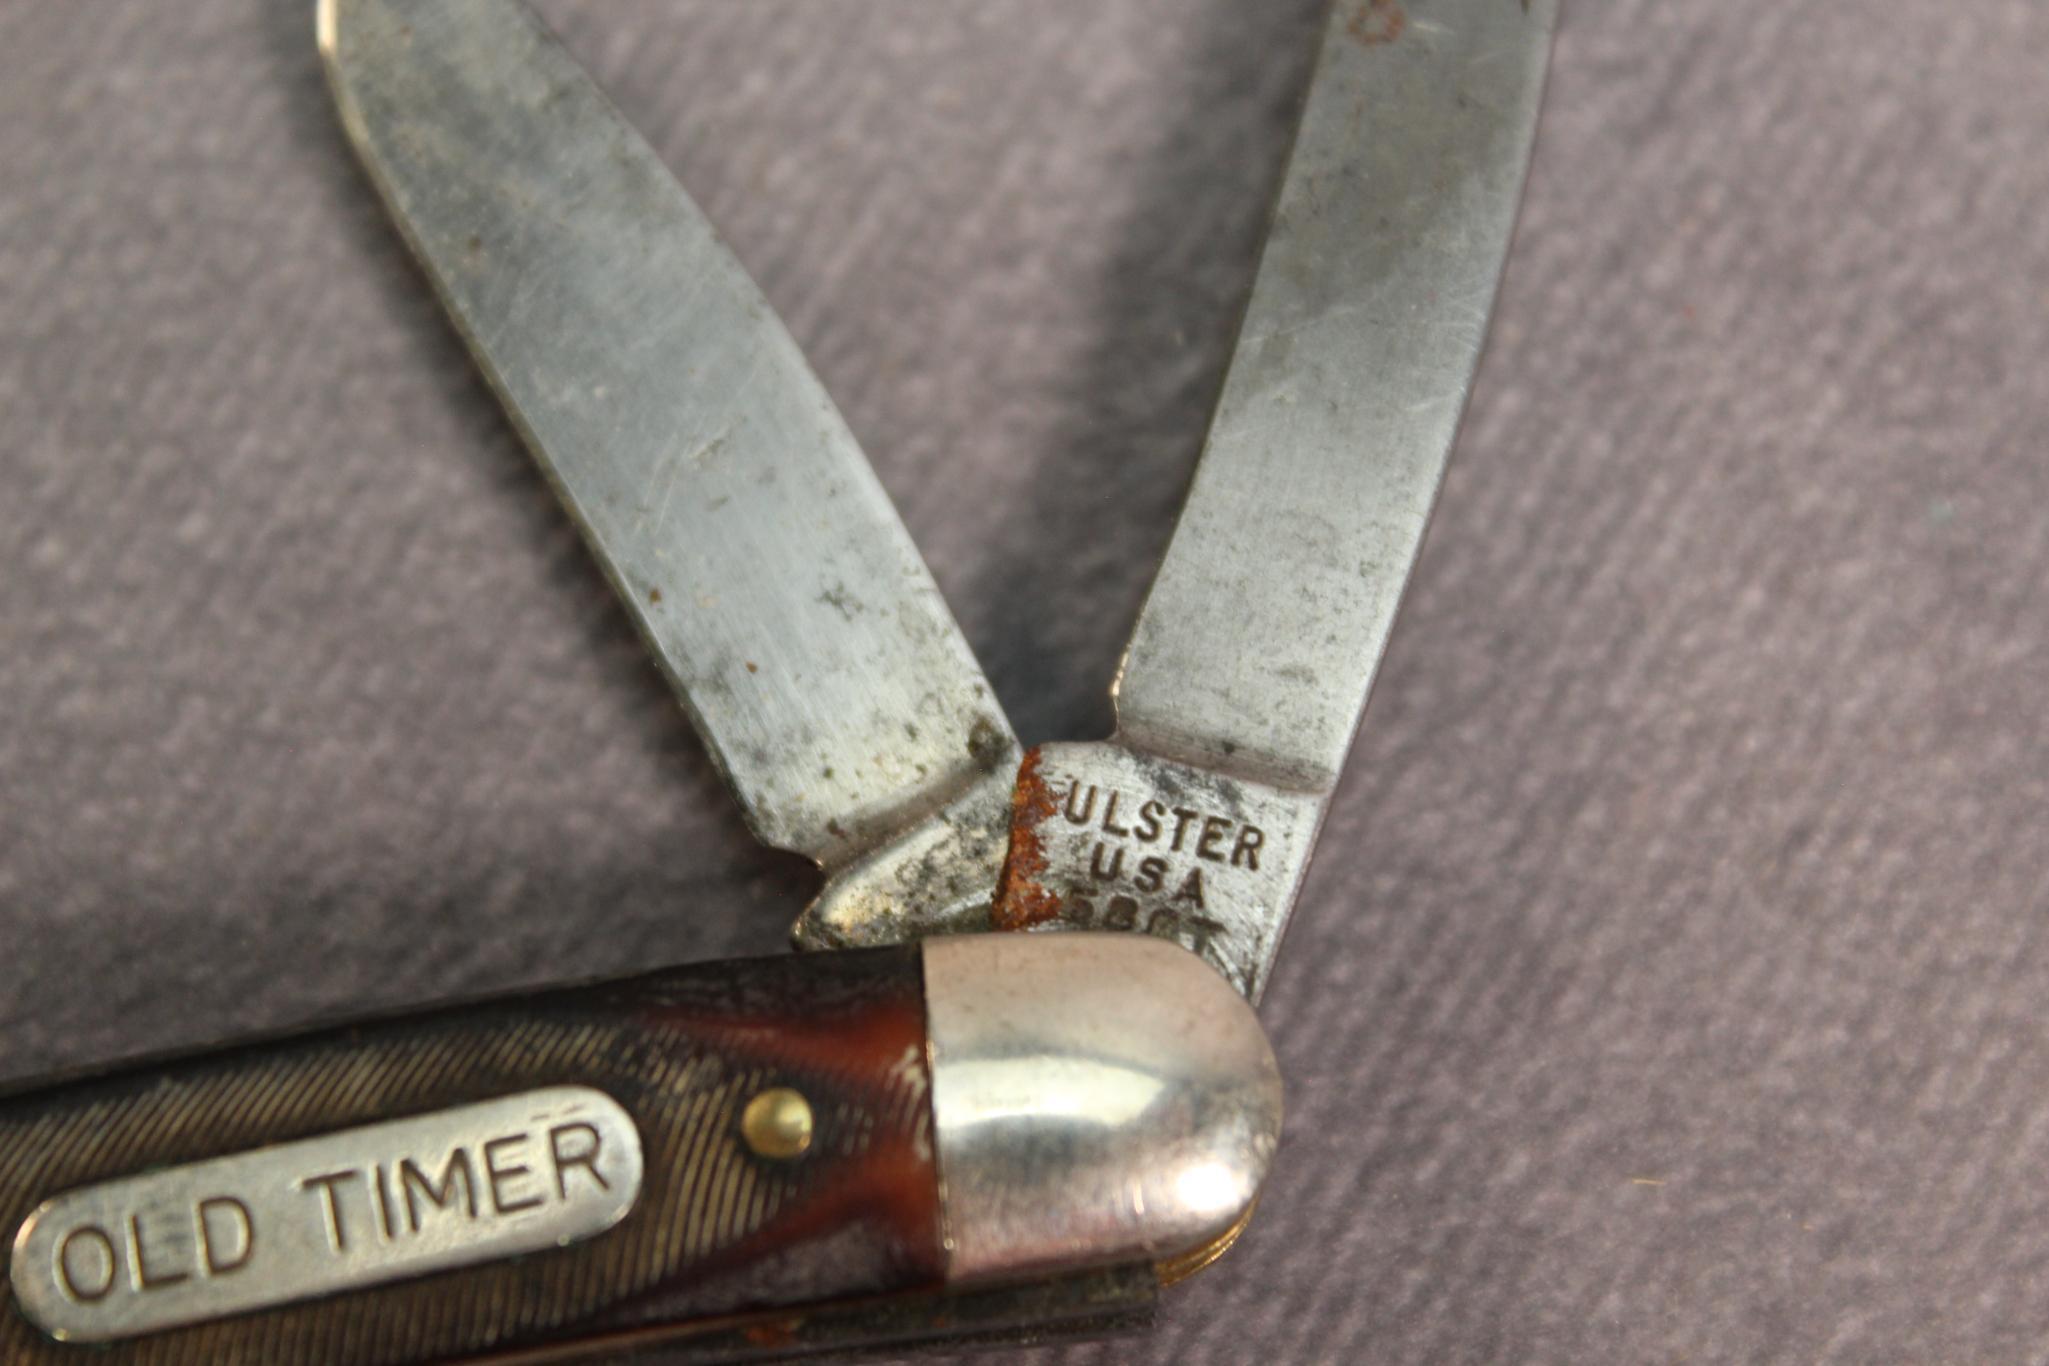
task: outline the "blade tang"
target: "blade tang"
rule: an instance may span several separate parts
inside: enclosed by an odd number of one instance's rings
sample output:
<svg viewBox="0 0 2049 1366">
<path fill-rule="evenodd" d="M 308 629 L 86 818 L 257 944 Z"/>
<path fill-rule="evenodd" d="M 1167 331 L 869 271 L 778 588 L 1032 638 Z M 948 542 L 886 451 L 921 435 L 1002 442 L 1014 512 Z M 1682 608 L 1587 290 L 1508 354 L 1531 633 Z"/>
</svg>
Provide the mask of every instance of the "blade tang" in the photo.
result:
<svg viewBox="0 0 2049 1366">
<path fill-rule="evenodd" d="M 839 869 L 862 859 L 865 894 L 886 899 L 966 886 L 985 901 L 1001 854 L 1004 802 L 1016 745 L 997 703 L 900 520 L 840 416 L 769 305 L 668 171 L 524 4 L 415 5 L 391 0 L 324 0 L 321 44 L 346 128 L 381 194 L 492 387 L 577 522 L 764 841 Z"/>
<path fill-rule="evenodd" d="M 1247 316 L 1192 489 L 1115 683 L 1118 733 L 1107 745 L 1049 745 L 1028 756 L 995 920 L 1001 927 L 1131 928 L 1176 939 L 1203 954 L 1252 999 L 1262 990 L 1334 784 L 1346 757 L 1425 529 L 1477 364 L 1521 192 L 1556 14 L 1550 0 L 1340 0 L 1334 6 Z"/>
</svg>

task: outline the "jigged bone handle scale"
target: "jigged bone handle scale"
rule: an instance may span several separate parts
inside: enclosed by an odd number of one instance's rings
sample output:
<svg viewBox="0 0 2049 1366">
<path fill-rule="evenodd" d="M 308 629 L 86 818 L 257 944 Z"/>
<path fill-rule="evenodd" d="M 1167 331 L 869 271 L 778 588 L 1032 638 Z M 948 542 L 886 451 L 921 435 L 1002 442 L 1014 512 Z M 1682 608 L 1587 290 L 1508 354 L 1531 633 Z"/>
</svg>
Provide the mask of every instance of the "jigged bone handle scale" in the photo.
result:
<svg viewBox="0 0 2049 1366">
<path fill-rule="evenodd" d="M 1214 972 L 1173 944 L 1122 936 L 964 938 L 911 947 L 715 964 L 338 1029 L 84 1078 L 0 1099 L 0 1213 L 12 1234 L 0 1360 L 43 1366 L 229 1366 L 553 1360 L 677 1339 L 698 1360 L 1067 1320 L 1086 1327 L 1144 1304 L 1162 1272 L 1198 1262 L 1229 1239 L 1251 1207 L 1279 1131 L 1279 1073 L 1251 1011 Z"/>
</svg>

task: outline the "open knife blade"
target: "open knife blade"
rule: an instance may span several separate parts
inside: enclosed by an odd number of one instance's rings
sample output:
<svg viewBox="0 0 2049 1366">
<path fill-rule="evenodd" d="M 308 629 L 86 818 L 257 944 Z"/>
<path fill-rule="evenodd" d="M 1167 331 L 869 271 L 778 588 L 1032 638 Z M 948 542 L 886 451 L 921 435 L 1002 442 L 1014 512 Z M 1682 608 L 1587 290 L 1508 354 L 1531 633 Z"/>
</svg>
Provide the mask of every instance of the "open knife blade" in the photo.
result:
<svg viewBox="0 0 2049 1366">
<path fill-rule="evenodd" d="M 1339 0 L 1210 450 L 1122 671 L 1115 742 L 1035 750 L 1016 784 L 1001 904 L 986 914 L 1015 743 L 879 486 L 788 338 L 678 187 L 526 9 L 510 0 L 323 0 L 320 34 L 347 127 L 462 334 L 581 525 L 765 840 L 825 863 L 841 891 L 803 935 L 810 943 L 900 940 L 958 927 L 1144 930 L 1149 936 L 963 936 L 896 948 L 707 965 L 427 1012 L 60 1080 L 0 1098 L 0 1213 L 14 1230 L 0 1356 L 55 1365 L 84 1342 L 111 1363 L 545 1361 L 686 1340 L 710 1358 L 934 1336 L 974 1322 L 1009 1330 L 1120 1319 L 1227 1246 L 1249 1216 L 1279 1136 L 1279 1074 L 1252 1010 L 1379 656 L 1470 382 L 1519 187 L 1554 8 L 1544 1 L 1422 0 Z"/>
<path fill-rule="evenodd" d="M 982 925 L 1004 849 L 1017 742 L 916 548 L 847 427 L 773 310 L 666 167 L 526 6 L 332 0 L 320 8 L 320 41 L 340 112 L 355 149 L 479 366 L 569 510 L 764 843 L 816 859 L 830 874 L 818 920 L 860 924 L 864 943 L 896 942 L 914 913 L 921 930 Z"/>
<path fill-rule="evenodd" d="M 1279 1070 L 1251 1008 L 1179 948 L 1124 936 L 1052 941 L 985 933 L 841 952 L 686 966 L 596 986 L 532 992 L 68 1078 L 0 1097 L 0 1223 L 11 1245 L 0 1359 L 56 1365 L 84 1345 L 111 1364 L 171 1366 L 568 1359 L 681 1339 L 700 1360 L 948 1335 L 1094 1329 L 1143 1316 L 1157 1287 L 1216 1256 L 1248 1218 L 1279 1138 Z M 987 925 L 1017 746 L 888 500 L 792 342 L 678 185 L 525 6 L 509 0 L 324 0 L 318 32 L 345 126 L 458 329 L 597 553 L 764 839 L 823 862 L 875 938 L 902 938 L 909 911 Z"/>
<path fill-rule="evenodd" d="M 1002 928 L 1133 929 L 1176 940 L 1202 954 L 1255 1002 L 1263 989 L 1420 546 L 1478 364 L 1528 165 L 1556 14 L 1553 0 L 1340 0 L 1334 6 L 1242 330 L 1190 493 L 1114 684 L 1118 726 L 1110 743 L 1044 745 L 1028 755 L 1016 798 L 1012 845 L 994 918 Z"/>
</svg>

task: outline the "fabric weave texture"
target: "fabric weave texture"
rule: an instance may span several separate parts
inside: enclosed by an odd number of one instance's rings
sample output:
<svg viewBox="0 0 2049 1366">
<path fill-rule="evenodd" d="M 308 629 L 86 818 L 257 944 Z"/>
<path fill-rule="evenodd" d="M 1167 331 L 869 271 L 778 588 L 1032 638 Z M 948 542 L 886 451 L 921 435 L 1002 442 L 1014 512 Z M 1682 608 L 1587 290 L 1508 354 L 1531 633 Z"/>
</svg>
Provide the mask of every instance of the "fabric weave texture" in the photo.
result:
<svg viewBox="0 0 2049 1366">
<path fill-rule="evenodd" d="M 2049 607 L 2049 8 L 2029 0 L 1914 4 L 1578 0 L 1566 12 L 1521 230 L 1470 415 L 1413 588 L 1263 1011 L 1290 1084 L 1286 1137 L 1258 1221 L 1228 1258 L 1169 1297 L 1153 1337 L 1024 1354 L 1059 1363 L 2022 1361 L 2049 1358 Z M 8 1078 L 344 1014 L 780 947 L 811 875 L 752 844 L 705 757 L 393 235 L 335 125 L 312 45 L 310 4 L 273 0 L 0 0 L 0 1067 Z M 1108 681 L 1184 489 L 1242 304 L 1316 32 L 1316 0 L 622 0 L 556 4 L 546 10 L 754 271 L 863 440 L 1026 741 L 1105 734 Z M 1402 41 L 1428 41 L 1427 0 L 1413 0 Z"/>
</svg>

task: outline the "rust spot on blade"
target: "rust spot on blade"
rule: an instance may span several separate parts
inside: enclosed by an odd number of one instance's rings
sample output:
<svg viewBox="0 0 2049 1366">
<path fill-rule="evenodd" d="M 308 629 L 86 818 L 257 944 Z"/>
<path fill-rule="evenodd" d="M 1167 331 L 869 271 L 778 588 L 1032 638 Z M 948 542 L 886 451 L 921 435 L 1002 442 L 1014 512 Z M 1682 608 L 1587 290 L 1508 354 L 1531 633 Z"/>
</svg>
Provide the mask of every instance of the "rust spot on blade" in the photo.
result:
<svg viewBox="0 0 2049 1366">
<path fill-rule="evenodd" d="M 1371 47 L 1394 42 L 1400 37 L 1406 27 L 1407 17 L 1399 0 L 1367 0 L 1346 24 L 1348 34 L 1363 46 Z"/>
<path fill-rule="evenodd" d="M 993 927 L 1003 931 L 1023 930 L 1058 917 L 1062 900 L 1040 882 L 1049 864 L 1039 829 L 1057 811 L 1057 800 L 1041 775 L 1042 751 L 1034 747 L 1023 759 L 1013 796 L 1010 844 L 992 914 Z"/>
</svg>

